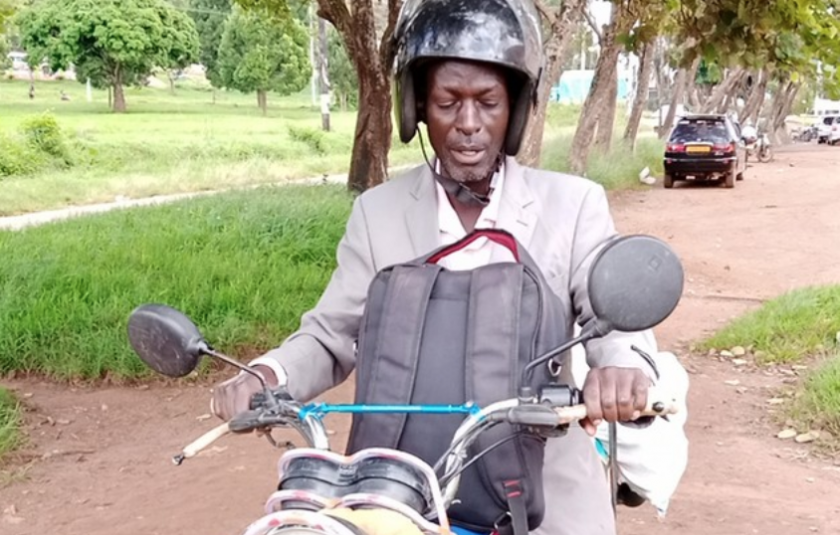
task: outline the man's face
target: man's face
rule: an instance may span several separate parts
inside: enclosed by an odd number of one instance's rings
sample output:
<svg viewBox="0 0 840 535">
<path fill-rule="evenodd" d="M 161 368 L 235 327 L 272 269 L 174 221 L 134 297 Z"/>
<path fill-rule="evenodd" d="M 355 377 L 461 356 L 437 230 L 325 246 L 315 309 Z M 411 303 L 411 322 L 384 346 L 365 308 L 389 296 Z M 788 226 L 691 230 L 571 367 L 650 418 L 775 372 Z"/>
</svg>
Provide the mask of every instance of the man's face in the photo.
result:
<svg viewBox="0 0 840 535">
<path fill-rule="evenodd" d="M 505 139 L 510 113 L 510 102 L 504 72 L 489 65 L 460 61 L 448 60 L 436 64 L 429 69 L 427 78 L 426 119 L 430 141 L 443 168 L 444 174 L 455 181 L 464 183 L 477 182 L 488 178 L 495 170 L 495 165 Z"/>
</svg>

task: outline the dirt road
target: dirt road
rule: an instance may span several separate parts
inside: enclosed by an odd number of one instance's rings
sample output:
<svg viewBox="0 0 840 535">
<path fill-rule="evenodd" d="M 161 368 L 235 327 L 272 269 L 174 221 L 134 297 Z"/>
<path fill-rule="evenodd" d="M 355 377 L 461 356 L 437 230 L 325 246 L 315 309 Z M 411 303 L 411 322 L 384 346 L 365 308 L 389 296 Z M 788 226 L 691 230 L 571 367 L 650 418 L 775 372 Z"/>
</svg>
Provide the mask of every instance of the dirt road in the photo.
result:
<svg viewBox="0 0 840 535">
<path fill-rule="evenodd" d="M 755 164 L 734 190 L 693 185 L 613 195 L 612 204 L 620 231 L 650 233 L 669 240 L 683 259 L 688 277 L 685 296 L 674 315 L 656 330 L 662 346 L 678 353 L 691 373 L 689 429 L 691 448 L 689 468 L 665 521 L 660 522 L 649 506 L 620 512 L 621 535 L 680 533 L 688 535 L 789 535 L 840 532 L 840 466 L 807 454 L 807 447 L 777 440 L 767 410 L 768 388 L 780 386 L 780 378 L 757 371 L 742 370 L 706 357 L 688 355 L 688 344 L 733 317 L 790 288 L 815 283 L 840 282 L 840 148 L 811 146 L 780 153 L 772 164 Z M 75 389 L 28 381 L 3 381 L 27 401 L 32 444 L 26 450 L 49 458 L 34 462 L 18 479 L 0 490 L 0 531 L 4 534 L 121 535 L 234 534 L 261 513 L 262 503 L 275 486 L 277 453 L 255 437 L 225 438 L 215 448 L 177 468 L 170 463 L 171 455 L 215 423 L 196 418 L 208 412 L 208 384 L 177 388 L 159 386 L 143 389 Z M 346 420 L 332 417 L 329 422 L 337 446 L 345 440 Z M 723 381 L 736 378 L 748 389 L 741 394 Z M 330 394 L 330 400 L 348 400 L 348 386 Z"/>
</svg>

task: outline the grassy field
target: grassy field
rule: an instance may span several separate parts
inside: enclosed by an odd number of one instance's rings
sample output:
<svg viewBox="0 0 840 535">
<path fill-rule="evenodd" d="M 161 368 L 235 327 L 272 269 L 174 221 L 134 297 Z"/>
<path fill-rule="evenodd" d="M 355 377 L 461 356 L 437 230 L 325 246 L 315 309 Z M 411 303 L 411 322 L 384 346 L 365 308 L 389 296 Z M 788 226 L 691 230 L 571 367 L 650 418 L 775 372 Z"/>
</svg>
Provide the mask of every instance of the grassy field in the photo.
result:
<svg viewBox="0 0 840 535">
<path fill-rule="evenodd" d="M 0 190 L 0 216 L 77 204 L 112 201 L 118 196 L 135 198 L 158 194 L 213 189 L 242 185 L 279 182 L 284 180 L 347 171 L 355 121 L 355 113 L 334 111 L 331 116 L 333 132 L 320 132 L 320 114 L 311 104 L 308 94 L 270 98 L 268 115 L 263 117 L 252 96 L 218 91 L 215 105 L 211 91 L 193 88 L 178 88 L 174 95 L 165 89 L 127 88 L 128 114 L 119 115 L 109 112 L 105 91 L 94 91 L 93 103 L 86 102 L 84 86 L 72 81 L 39 83 L 35 100 L 26 98 L 27 83 L 4 81 L 0 83 L 0 136 L 13 137 L 27 118 L 49 111 L 57 118 L 76 161 L 71 169 L 58 169 L 49 166 L 31 174 L 4 178 Z M 399 165 L 419 161 L 418 147 L 395 144 L 391 153 L 392 164 Z M 63 90 L 72 97 L 70 102 L 60 101 L 59 90 Z"/>
<path fill-rule="evenodd" d="M 253 96 L 217 90 L 215 100 L 210 90 L 194 86 L 177 87 L 174 93 L 162 88 L 126 88 L 128 114 L 120 115 L 109 112 L 106 91 L 94 90 L 92 102 L 87 102 L 84 86 L 74 81 L 36 82 L 36 99 L 27 98 L 28 82 L 2 80 L 0 90 L 0 216 L 57 208 L 67 205 L 112 201 L 119 197 L 136 198 L 160 194 L 208 190 L 283 181 L 297 178 L 347 172 L 355 124 L 355 112 L 331 112 L 332 132 L 320 132 L 320 112 L 313 106 L 308 91 L 289 97 L 269 97 L 269 114 L 263 117 Z M 661 143 L 647 134 L 635 156 L 619 145 L 610 155 L 593 155 L 587 176 L 616 188 L 637 183 L 638 172 L 647 164 L 655 170 L 661 167 Z M 45 112 L 56 118 L 71 164 L 27 152 L 16 159 L 19 165 L 35 168 L 3 177 L 3 161 L 28 148 L 21 134 L 22 125 Z M 544 164 L 548 169 L 564 170 L 579 107 L 551 106 L 546 131 Z M 422 154 L 417 139 L 407 146 L 394 139 L 390 155 L 390 165 L 399 166 L 422 162 Z M 616 132 L 622 131 L 624 114 L 619 111 Z M 60 90 L 71 96 L 69 101 L 59 100 Z"/>
<path fill-rule="evenodd" d="M 766 303 L 759 309 L 736 320 L 700 345 L 701 349 L 727 349 L 736 346 L 753 347 L 758 363 L 807 363 L 811 369 L 788 407 L 785 415 L 794 417 L 804 429 L 810 428 L 826 430 L 840 438 L 840 286 L 802 288 L 791 292 Z"/>
</svg>

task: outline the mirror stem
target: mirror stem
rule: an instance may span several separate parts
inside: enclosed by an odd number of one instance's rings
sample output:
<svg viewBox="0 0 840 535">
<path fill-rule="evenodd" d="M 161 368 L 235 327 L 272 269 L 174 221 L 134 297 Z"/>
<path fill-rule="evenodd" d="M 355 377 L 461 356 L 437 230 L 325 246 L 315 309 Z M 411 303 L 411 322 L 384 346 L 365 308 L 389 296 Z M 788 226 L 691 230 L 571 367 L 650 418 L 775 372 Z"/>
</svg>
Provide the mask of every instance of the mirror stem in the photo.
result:
<svg viewBox="0 0 840 535">
<path fill-rule="evenodd" d="M 548 361 L 552 358 L 567 351 L 578 344 L 585 343 L 592 339 L 604 336 L 612 330 L 608 323 L 600 320 L 595 320 L 592 324 L 591 328 L 583 330 L 580 336 L 544 354 L 532 361 L 523 369 L 520 384 L 520 398 L 526 398 L 530 397 L 532 393 L 526 383 L 530 376 L 534 368 Z"/>
<path fill-rule="evenodd" d="M 231 365 L 258 378 L 264 391 L 268 389 L 265 377 L 258 371 L 208 347 L 202 348 L 202 352 L 219 359 L 226 363 Z"/>
</svg>

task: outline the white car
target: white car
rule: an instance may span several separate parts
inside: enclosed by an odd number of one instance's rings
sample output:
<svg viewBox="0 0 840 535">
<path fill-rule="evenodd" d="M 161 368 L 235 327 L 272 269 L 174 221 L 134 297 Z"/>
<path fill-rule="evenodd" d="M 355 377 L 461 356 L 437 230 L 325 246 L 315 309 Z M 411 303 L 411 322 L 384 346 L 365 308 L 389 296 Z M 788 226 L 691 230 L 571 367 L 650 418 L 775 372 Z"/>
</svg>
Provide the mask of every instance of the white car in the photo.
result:
<svg viewBox="0 0 840 535">
<path fill-rule="evenodd" d="M 840 138 L 840 115 L 826 115 L 821 118 L 817 124 L 818 128 L 818 143 L 826 143 L 835 144 Z"/>
</svg>

